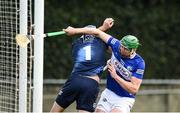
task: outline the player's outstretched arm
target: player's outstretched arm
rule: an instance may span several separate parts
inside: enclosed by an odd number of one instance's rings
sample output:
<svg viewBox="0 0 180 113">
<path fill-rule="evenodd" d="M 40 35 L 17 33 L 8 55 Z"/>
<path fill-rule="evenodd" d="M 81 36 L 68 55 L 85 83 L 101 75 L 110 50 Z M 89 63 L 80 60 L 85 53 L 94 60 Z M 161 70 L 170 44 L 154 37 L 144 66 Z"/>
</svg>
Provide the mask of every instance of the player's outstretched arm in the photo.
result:
<svg viewBox="0 0 180 113">
<path fill-rule="evenodd" d="M 106 31 L 111 28 L 114 24 L 114 20 L 111 18 L 106 18 L 103 23 L 98 29 L 105 32 Z"/>
<path fill-rule="evenodd" d="M 100 38 L 101 38 L 106 44 L 111 36 L 108 34 L 98 29 L 94 28 L 75 28 L 70 26 L 65 29 L 62 30 L 65 31 L 67 35 L 71 36 L 77 34 L 87 34 L 94 35 Z"/>
</svg>

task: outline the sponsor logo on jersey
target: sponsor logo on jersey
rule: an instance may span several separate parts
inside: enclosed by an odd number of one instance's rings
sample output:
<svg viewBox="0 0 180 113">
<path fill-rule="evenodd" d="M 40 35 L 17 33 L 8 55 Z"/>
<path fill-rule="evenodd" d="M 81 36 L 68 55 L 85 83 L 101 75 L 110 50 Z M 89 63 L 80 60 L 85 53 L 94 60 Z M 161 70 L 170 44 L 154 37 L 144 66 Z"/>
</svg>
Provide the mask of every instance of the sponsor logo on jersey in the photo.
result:
<svg viewBox="0 0 180 113">
<path fill-rule="evenodd" d="M 131 66 L 127 67 L 130 69 L 126 69 L 123 65 L 125 63 L 123 62 L 123 64 L 121 63 L 122 61 L 120 62 L 119 62 L 114 58 L 112 58 L 111 61 L 114 65 L 117 72 L 119 72 L 126 80 L 130 80 L 131 78 L 132 73 L 129 71 L 133 69 L 132 68 Z"/>
<path fill-rule="evenodd" d="M 127 66 L 127 70 L 132 71 L 134 69 L 130 66 Z"/>
<path fill-rule="evenodd" d="M 142 69 L 137 69 L 136 73 L 139 74 L 143 74 L 144 72 L 144 70 Z"/>
<path fill-rule="evenodd" d="M 125 64 L 123 60 L 121 59 L 120 58 L 120 62 L 124 67 Z"/>
<path fill-rule="evenodd" d="M 117 42 L 115 41 L 119 41 L 118 40 L 114 38 L 111 40 L 111 44 L 115 44 Z"/>
</svg>

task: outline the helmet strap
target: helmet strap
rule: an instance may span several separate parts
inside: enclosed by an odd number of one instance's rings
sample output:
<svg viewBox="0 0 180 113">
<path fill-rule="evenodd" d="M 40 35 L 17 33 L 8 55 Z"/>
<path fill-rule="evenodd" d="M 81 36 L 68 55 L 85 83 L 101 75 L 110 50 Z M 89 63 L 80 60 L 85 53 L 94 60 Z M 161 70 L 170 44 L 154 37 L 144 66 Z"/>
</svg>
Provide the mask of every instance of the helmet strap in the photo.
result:
<svg viewBox="0 0 180 113">
<path fill-rule="evenodd" d="M 135 53 L 133 52 L 136 52 L 136 49 L 131 49 L 130 54 L 130 56 Z"/>
</svg>

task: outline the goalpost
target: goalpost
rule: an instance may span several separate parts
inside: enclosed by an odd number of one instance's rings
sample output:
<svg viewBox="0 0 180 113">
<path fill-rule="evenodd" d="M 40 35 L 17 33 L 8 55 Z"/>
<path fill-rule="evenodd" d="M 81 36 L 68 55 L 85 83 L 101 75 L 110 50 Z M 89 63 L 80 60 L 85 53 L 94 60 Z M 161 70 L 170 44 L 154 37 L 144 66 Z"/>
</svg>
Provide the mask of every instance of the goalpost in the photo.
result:
<svg viewBox="0 0 180 113">
<path fill-rule="evenodd" d="M 42 112 L 43 106 L 43 88 L 43 55 L 44 41 L 43 42 L 44 30 L 44 0 L 35 0 L 35 29 L 34 36 L 35 34 L 34 41 L 34 57 L 35 55 L 34 62 L 34 77 L 33 81 L 34 85 L 33 100 L 33 112 Z"/>
<path fill-rule="evenodd" d="M 0 0 L 0 112 L 42 112 L 43 78 L 43 48 L 44 16 L 44 0 Z M 16 34 L 20 33 L 31 35 L 35 35 L 35 38 L 33 42 L 31 41 L 26 48 L 19 47 L 15 40 Z M 34 15 L 32 15 L 33 7 L 34 5 Z M 35 23 L 33 25 L 33 18 Z M 34 3 L 35 5 L 31 4 Z"/>
</svg>

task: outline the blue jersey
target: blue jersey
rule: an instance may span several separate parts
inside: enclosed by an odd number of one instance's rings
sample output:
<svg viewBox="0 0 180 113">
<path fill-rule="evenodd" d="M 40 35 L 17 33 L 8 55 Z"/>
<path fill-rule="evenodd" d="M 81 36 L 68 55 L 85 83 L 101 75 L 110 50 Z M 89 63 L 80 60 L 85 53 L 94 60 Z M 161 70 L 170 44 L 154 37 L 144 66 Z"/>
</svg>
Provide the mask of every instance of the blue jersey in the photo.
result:
<svg viewBox="0 0 180 113">
<path fill-rule="evenodd" d="M 139 79 L 142 79 L 143 77 L 145 67 L 145 63 L 141 56 L 137 54 L 134 54 L 132 57 L 128 58 L 122 57 L 119 51 L 121 46 L 121 42 L 118 40 L 112 37 L 108 40 L 108 45 L 112 48 L 112 52 L 111 63 L 113 63 L 116 70 L 116 73 L 122 78 L 127 81 L 130 81 L 132 76 L 133 76 Z M 120 96 L 125 97 L 135 98 L 135 95 L 130 93 L 124 89 L 109 75 L 107 77 L 107 88 L 115 93 Z M 109 72 L 108 74 L 110 74 Z"/>
<path fill-rule="evenodd" d="M 102 74 L 104 65 L 105 65 L 105 55 L 107 47 L 107 46 L 103 41 L 98 38 L 95 37 L 91 35 L 84 35 L 80 37 L 82 38 L 78 38 L 73 44 L 72 53 L 74 64 L 74 66 L 71 74 L 72 76 L 74 75 L 89 76 L 98 75 L 100 76 Z"/>
</svg>

